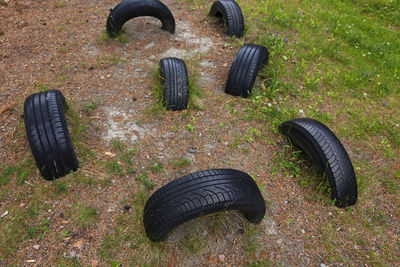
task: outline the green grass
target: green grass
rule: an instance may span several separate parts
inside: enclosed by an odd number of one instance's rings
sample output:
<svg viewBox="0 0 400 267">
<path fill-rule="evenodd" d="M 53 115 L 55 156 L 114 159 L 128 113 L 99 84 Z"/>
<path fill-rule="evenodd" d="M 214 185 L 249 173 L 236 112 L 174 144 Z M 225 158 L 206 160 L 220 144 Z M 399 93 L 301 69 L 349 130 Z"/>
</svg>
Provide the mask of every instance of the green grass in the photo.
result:
<svg viewBox="0 0 400 267">
<path fill-rule="evenodd" d="M 133 194 L 133 197 L 129 199 L 128 203 L 132 204 L 132 213 L 122 215 L 117 218 L 116 226 L 112 232 L 103 238 L 99 253 L 100 258 L 110 264 L 119 262 L 124 266 L 128 265 L 139 266 L 161 266 L 165 264 L 164 261 L 163 244 L 151 242 L 145 234 L 143 223 L 143 210 L 145 202 L 148 199 L 149 195 L 143 186 L 139 186 L 139 190 Z"/>
<path fill-rule="evenodd" d="M 78 205 L 69 212 L 71 212 L 71 216 L 74 220 L 74 223 L 80 226 L 85 228 L 90 227 L 96 225 L 98 217 L 98 213 L 96 209 L 96 208 L 79 203 L 78 204 Z"/>
<path fill-rule="evenodd" d="M 154 186 L 152 181 L 149 179 L 148 174 L 143 172 L 143 173 L 138 174 L 136 178 L 136 181 L 142 184 L 149 190 L 153 189 Z"/>
<path fill-rule="evenodd" d="M 181 159 L 177 159 L 172 162 L 173 165 L 179 168 L 183 168 L 188 166 L 192 163 L 191 162 L 189 159 L 185 158 L 179 158 Z"/>
</svg>

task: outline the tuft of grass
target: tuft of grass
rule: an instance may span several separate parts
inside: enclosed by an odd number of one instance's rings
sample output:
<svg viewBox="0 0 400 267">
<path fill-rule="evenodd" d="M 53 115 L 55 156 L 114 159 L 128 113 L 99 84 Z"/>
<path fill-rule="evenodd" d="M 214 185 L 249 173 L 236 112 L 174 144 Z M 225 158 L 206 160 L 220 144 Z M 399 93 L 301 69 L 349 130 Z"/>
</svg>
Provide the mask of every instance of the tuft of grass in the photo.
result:
<svg viewBox="0 0 400 267">
<path fill-rule="evenodd" d="M 35 89 L 36 89 L 40 92 L 42 92 L 50 90 L 49 86 L 48 86 L 44 84 L 39 83 L 35 83 L 34 85 Z"/>
<path fill-rule="evenodd" d="M 4 185 L 8 184 L 10 180 L 11 175 L 15 172 L 16 169 L 14 167 L 8 166 L 7 166 L 0 175 L 0 183 Z"/>
<path fill-rule="evenodd" d="M 188 159 L 186 158 L 182 158 L 180 159 L 175 160 L 171 163 L 175 166 L 181 168 L 183 168 L 190 165 L 191 163 L 192 162 Z"/>
<path fill-rule="evenodd" d="M 151 166 L 148 168 L 154 173 L 156 173 L 162 171 L 164 166 L 163 165 L 162 163 L 156 160 L 153 160 Z"/>
<path fill-rule="evenodd" d="M 165 258 L 165 252 L 161 243 L 155 243 L 149 240 L 145 232 L 143 224 L 143 211 L 145 203 L 149 196 L 148 192 L 140 184 L 138 192 L 134 193 L 130 201 L 132 204 L 132 213 L 128 213 L 120 216 L 116 221 L 117 223 L 113 230 L 103 240 L 99 252 L 100 258 L 108 263 L 108 264 L 119 263 L 124 266 L 128 265 L 139 266 L 162 266 L 166 265 Z"/>
<path fill-rule="evenodd" d="M 90 114 L 91 113 L 97 108 L 100 103 L 100 99 L 95 99 L 97 100 L 94 100 L 90 103 L 86 103 L 83 108 L 84 111 Z"/>
<path fill-rule="evenodd" d="M 191 253 L 194 254 L 198 254 L 203 250 L 205 246 L 205 241 L 202 239 L 204 239 L 201 233 L 197 233 L 195 234 L 191 234 L 187 235 L 183 238 L 181 242 L 184 247 Z"/>
<path fill-rule="evenodd" d="M 123 27 L 120 33 L 115 37 L 110 35 L 107 30 L 104 30 L 101 34 L 100 38 L 99 39 L 100 42 L 112 42 L 116 40 L 121 44 L 123 44 L 127 43 L 128 39 L 129 39 L 126 33 L 125 27 Z"/>
<path fill-rule="evenodd" d="M 116 175 L 123 176 L 124 172 L 123 171 L 122 165 L 117 161 L 107 161 L 106 164 L 107 169 L 110 174 L 114 174 Z"/>
<path fill-rule="evenodd" d="M 124 145 L 123 143 L 118 140 L 117 140 L 112 143 L 112 144 L 114 148 L 115 149 L 119 151 L 123 151 L 125 146 Z"/>
<path fill-rule="evenodd" d="M 120 57 L 118 53 L 114 53 L 110 55 L 102 56 L 98 57 L 95 64 L 94 65 L 95 68 L 105 68 L 110 66 L 119 65 L 125 62 L 127 59 L 123 57 Z"/>
<path fill-rule="evenodd" d="M 143 173 L 137 175 L 136 179 L 135 180 L 141 183 L 149 190 L 153 189 L 154 186 L 152 181 L 149 179 L 148 174 L 143 172 Z"/>
<path fill-rule="evenodd" d="M 75 223 L 80 226 L 85 227 L 85 228 L 93 226 L 97 223 L 98 215 L 96 208 L 84 205 L 80 203 L 79 203 L 75 209 L 73 209 L 72 213 L 72 217 Z"/>
<path fill-rule="evenodd" d="M 150 113 L 154 115 L 161 115 L 165 113 L 166 109 L 163 98 L 163 83 L 162 78 L 160 74 L 160 68 L 157 64 L 157 66 L 152 68 L 151 72 L 151 76 L 153 80 L 153 86 L 152 93 L 153 97 L 154 97 L 151 105 L 148 111 Z"/>
</svg>

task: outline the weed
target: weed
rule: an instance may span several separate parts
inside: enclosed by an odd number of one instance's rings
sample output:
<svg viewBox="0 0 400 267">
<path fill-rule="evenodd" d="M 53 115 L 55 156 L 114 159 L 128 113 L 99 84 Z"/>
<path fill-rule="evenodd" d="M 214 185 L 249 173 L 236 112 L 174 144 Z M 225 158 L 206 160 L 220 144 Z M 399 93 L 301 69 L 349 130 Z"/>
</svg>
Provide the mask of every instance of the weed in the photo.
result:
<svg viewBox="0 0 400 267">
<path fill-rule="evenodd" d="M 114 141 L 112 144 L 114 148 L 115 149 L 119 151 L 123 151 L 124 149 L 124 144 L 117 140 L 118 141 Z"/>
<path fill-rule="evenodd" d="M 201 252 L 205 245 L 205 243 L 202 237 L 202 235 L 197 233 L 192 235 L 193 234 L 186 235 L 181 241 L 183 246 L 188 249 L 189 252 L 194 254 L 198 254 Z"/>
<path fill-rule="evenodd" d="M 76 208 L 72 211 L 74 222 L 78 225 L 86 228 L 92 226 L 93 226 L 97 223 L 98 215 L 96 208 L 84 205 L 79 203 Z"/>
<path fill-rule="evenodd" d="M 90 103 L 85 104 L 83 110 L 88 113 L 92 113 L 98 106 L 100 103 L 100 99 L 95 99 L 97 100 L 94 100 Z"/>
<path fill-rule="evenodd" d="M 163 165 L 162 163 L 157 161 L 158 160 L 154 160 L 153 159 L 152 164 L 149 168 L 153 173 L 155 173 L 159 172 L 163 170 Z"/>
<path fill-rule="evenodd" d="M 138 175 L 137 174 L 136 181 L 137 181 L 141 183 L 149 190 L 150 190 L 154 187 L 153 183 L 149 178 L 147 173 L 142 173 Z"/>
<path fill-rule="evenodd" d="M 112 42 L 116 40 L 121 44 L 123 44 L 127 43 L 128 39 L 128 36 L 124 33 L 126 33 L 125 27 L 123 27 L 116 37 L 110 35 L 107 30 L 104 30 L 101 34 L 100 38 L 99 39 L 99 43 L 106 42 Z"/>
<path fill-rule="evenodd" d="M 193 125 L 189 123 L 189 124 L 186 125 L 187 130 L 191 132 L 193 132 L 195 130 L 195 126 L 193 126 Z"/>
<path fill-rule="evenodd" d="M 107 169 L 110 174 L 115 174 L 121 176 L 124 174 L 122 166 L 119 162 L 115 161 L 107 161 L 106 164 Z"/>
<path fill-rule="evenodd" d="M 139 191 L 133 194 L 133 199 L 130 200 L 133 205 L 132 211 L 134 212 L 122 215 L 117 220 L 117 224 L 113 231 L 104 238 L 100 248 L 99 255 L 102 259 L 112 264 L 112 262 L 118 263 L 122 260 L 129 263 L 134 266 L 161 266 L 165 265 L 163 253 L 163 244 L 151 242 L 146 235 L 142 222 L 143 222 L 143 211 L 144 205 L 149 196 L 147 190 L 144 190 L 142 185 L 139 185 Z M 125 248 L 129 248 L 127 253 Z"/>
<path fill-rule="evenodd" d="M 189 159 L 185 158 L 183 158 L 175 160 L 171 163 L 175 166 L 181 168 L 183 168 L 191 164 L 191 161 Z"/>
<path fill-rule="evenodd" d="M 10 180 L 10 176 L 15 172 L 15 168 L 10 166 L 7 166 L 0 175 L 0 183 L 4 185 L 8 184 Z"/>
<path fill-rule="evenodd" d="M 98 61 L 94 64 L 96 68 L 107 67 L 115 65 L 119 65 L 126 61 L 126 58 L 122 57 L 119 56 L 118 53 L 114 53 L 111 55 L 98 57 L 97 60 Z"/>
<path fill-rule="evenodd" d="M 35 89 L 36 89 L 40 92 L 48 91 L 49 89 L 50 88 L 46 85 L 39 83 L 35 83 L 34 85 Z"/>
</svg>

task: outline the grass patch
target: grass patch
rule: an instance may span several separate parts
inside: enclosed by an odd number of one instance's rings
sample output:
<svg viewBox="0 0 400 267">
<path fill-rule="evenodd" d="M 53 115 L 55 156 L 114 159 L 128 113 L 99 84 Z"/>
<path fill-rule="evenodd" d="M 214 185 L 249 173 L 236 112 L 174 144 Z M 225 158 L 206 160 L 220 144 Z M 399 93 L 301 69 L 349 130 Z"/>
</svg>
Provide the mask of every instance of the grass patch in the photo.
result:
<svg viewBox="0 0 400 267">
<path fill-rule="evenodd" d="M 129 265 L 140 266 L 161 266 L 165 265 L 165 255 L 162 243 L 154 243 L 149 240 L 145 233 L 143 223 L 143 211 L 144 205 L 149 196 L 148 192 L 141 186 L 139 186 L 139 191 L 134 193 L 132 198 L 128 202 L 132 204 L 132 213 L 122 215 L 117 219 L 115 227 L 112 232 L 103 239 L 99 252 L 100 258 L 111 264 L 114 262 L 119 263 L 123 266 Z"/>
<path fill-rule="evenodd" d="M 182 159 L 177 159 L 172 162 L 172 163 L 175 167 L 182 168 L 189 166 L 191 163 L 191 161 L 189 159 L 185 158 L 180 158 Z"/>
<path fill-rule="evenodd" d="M 111 42 L 117 41 L 121 44 L 123 44 L 127 43 L 128 39 L 129 39 L 127 33 L 126 35 L 126 30 L 124 26 L 116 37 L 110 35 L 107 30 L 105 30 L 102 32 L 100 37 L 99 40 L 100 43 L 106 42 L 110 43 Z"/>
<path fill-rule="evenodd" d="M 154 189 L 153 188 L 154 186 L 152 181 L 149 179 L 148 174 L 143 172 L 143 173 L 137 175 L 136 180 L 137 181 L 144 185 L 148 190 Z"/>
<path fill-rule="evenodd" d="M 75 224 L 77 224 L 77 225 L 85 228 L 90 227 L 96 225 L 98 217 L 98 213 L 96 209 L 96 208 L 79 203 L 76 208 L 72 209 L 71 213 L 71 217 L 73 218 Z"/>
</svg>

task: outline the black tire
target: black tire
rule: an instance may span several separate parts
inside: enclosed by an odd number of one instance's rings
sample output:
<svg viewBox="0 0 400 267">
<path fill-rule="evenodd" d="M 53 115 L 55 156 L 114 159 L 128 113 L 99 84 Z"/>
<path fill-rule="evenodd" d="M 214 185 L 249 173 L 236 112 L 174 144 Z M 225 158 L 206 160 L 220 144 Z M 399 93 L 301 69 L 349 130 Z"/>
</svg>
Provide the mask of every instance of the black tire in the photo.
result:
<svg viewBox="0 0 400 267">
<path fill-rule="evenodd" d="M 63 176 L 78 169 L 78 163 L 70 138 L 66 122 L 64 111 L 67 107 L 65 99 L 61 92 L 57 90 L 51 90 L 30 95 L 26 100 L 24 104 L 24 119 L 27 136 L 34 158 L 42 176 L 47 180 L 52 180 Z"/>
<path fill-rule="evenodd" d="M 166 5 L 161 2 L 154 0 L 125 0 L 119 4 L 113 9 L 108 17 L 107 22 L 107 31 L 111 37 L 115 37 L 119 35 L 121 31 L 123 25 L 129 20 L 137 17 L 144 16 L 151 16 L 159 19 L 162 23 L 162 29 L 169 32 L 173 34 L 175 33 L 175 21 L 173 16 L 171 12 Z"/>
<path fill-rule="evenodd" d="M 160 68 L 161 76 L 163 83 L 163 101 L 166 106 L 167 110 L 182 110 L 186 109 L 188 105 L 189 87 L 188 76 L 186 66 L 184 61 L 180 59 L 176 58 L 165 58 L 160 60 Z"/>
<path fill-rule="evenodd" d="M 357 183 L 355 173 L 350 159 L 345 149 L 339 140 L 332 131 L 323 124 L 313 119 L 296 119 L 285 122 L 280 125 L 280 131 L 291 139 L 292 142 L 300 147 L 318 167 L 319 170 L 322 174 L 327 176 L 331 190 L 331 198 L 335 201 L 335 205 L 339 207 L 345 207 L 356 204 L 357 198 Z"/>
<path fill-rule="evenodd" d="M 250 44 L 245 44 L 240 50 L 236 56 L 230 70 L 225 90 L 226 93 L 236 96 L 248 97 L 250 94 L 254 85 L 258 72 L 263 64 L 268 64 L 269 51 L 263 46 L 256 45 Z"/>
<path fill-rule="evenodd" d="M 243 36 L 244 26 L 244 21 L 242 12 L 239 6 L 235 1 L 231 0 L 219 0 L 214 2 L 210 10 L 210 16 L 219 17 L 223 17 L 225 21 L 227 28 L 227 32 L 228 36 L 232 36 L 241 37 Z"/>
<path fill-rule="evenodd" d="M 249 175 L 241 171 L 230 169 L 215 169 L 213 170 L 201 171 L 181 177 L 164 186 L 154 193 L 148 200 L 145 205 L 144 212 L 144 224 L 147 235 L 153 241 L 160 241 L 165 239 L 170 231 L 177 226 L 185 222 L 203 215 L 226 210 L 239 210 L 243 212 L 248 220 L 253 223 L 259 223 L 263 218 L 265 214 L 265 203 L 256 183 Z"/>
</svg>

